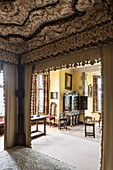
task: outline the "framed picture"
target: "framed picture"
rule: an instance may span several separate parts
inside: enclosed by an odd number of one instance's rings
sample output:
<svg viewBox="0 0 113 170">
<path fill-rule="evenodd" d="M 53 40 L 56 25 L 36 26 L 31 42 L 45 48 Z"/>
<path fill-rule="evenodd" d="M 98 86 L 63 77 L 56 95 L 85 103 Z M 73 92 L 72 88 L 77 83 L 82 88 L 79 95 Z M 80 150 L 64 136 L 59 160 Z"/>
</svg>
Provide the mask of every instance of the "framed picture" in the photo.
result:
<svg viewBox="0 0 113 170">
<path fill-rule="evenodd" d="M 91 83 L 88 87 L 88 96 L 91 97 L 92 97 L 92 88 Z"/>
<path fill-rule="evenodd" d="M 58 92 L 51 92 L 51 99 L 58 99 Z"/>
<path fill-rule="evenodd" d="M 65 73 L 65 89 L 67 89 L 71 90 L 72 88 L 72 74 Z"/>
<path fill-rule="evenodd" d="M 69 95 L 63 97 L 63 111 L 71 111 L 72 100 L 72 96 L 67 96 Z"/>
</svg>

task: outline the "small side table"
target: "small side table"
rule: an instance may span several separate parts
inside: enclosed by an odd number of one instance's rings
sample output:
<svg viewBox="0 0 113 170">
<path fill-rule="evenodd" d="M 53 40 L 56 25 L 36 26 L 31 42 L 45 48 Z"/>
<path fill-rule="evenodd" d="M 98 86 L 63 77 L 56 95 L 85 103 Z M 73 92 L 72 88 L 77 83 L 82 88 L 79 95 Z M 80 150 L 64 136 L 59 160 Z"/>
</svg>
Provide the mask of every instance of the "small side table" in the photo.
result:
<svg viewBox="0 0 113 170">
<path fill-rule="evenodd" d="M 58 128 L 59 130 L 64 129 L 68 130 L 67 129 L 67 118 L 65 117 L 59 117 L 58 124 Z"/>
<path fill-rule="evenodd" d="M 95 123 L 85 123 L 85 137 L 88 136 L 93 136 L 95 139 Z M 92 126 L 93 127 L 93 131 L 91 132 L 87 131 L 87 128 L 88 126 Z"/>
</svg>

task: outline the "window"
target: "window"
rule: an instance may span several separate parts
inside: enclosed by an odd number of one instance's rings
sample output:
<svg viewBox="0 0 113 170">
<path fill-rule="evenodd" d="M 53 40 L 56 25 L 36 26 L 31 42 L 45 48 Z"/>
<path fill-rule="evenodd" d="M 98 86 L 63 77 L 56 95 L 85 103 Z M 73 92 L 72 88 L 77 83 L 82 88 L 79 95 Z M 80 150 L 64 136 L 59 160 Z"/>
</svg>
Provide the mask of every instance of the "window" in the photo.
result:
<svg viewBox="0 0 113 170">
<path fill-rule="evenodd" d="M 49 112 L 49 76 L 48 74 L 38 75 L 36 72 L 34 75 L 33 73 L 32 81 L 32 85 L 31 100 L 31 114 L 33 115 L 48 114 Z"/>
<path fill-rule="evenodd" d="M 98 111 L 101 111 L 102 109 L 102 102 L 101 104 L 102 98 L 102 79 L 100 78 L 99 77 L 97 81 L 98 87 Z"/>
<path fill-rule="evenodd" d="M 37 78 L 37 111 L 38 113 L 43 112 L 43 76 L 42 75 L 38 75 Z"/>
<path fill-rule="evenodd" d="M 0 116 L 4 116 L 5 111 L 4 100 L 4 94 L 3 81 L 3 72 L 1 72 L 0 75 Z"/>
</svg>

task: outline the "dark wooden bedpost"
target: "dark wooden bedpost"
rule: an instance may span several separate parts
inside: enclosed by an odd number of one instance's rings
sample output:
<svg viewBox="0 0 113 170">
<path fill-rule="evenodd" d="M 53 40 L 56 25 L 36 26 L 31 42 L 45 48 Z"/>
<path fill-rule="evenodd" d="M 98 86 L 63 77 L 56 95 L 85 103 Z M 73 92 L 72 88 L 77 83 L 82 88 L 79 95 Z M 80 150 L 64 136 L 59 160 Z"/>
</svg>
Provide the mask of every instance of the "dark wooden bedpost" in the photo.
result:
<svg viewBox="0 0 113 170">
<path fill-rule="evenodd" d="M 24 66 L 21 65 L 21 57 L 19 57 L 18 64 L 18 90 L 16 91 L 16 95 L 18 98 L 18 134 L 16 134 L 16 140 L 15 138 L 16 144 L 17 145 L 22 145 L 24 146 L 25 145 L 25 141 L 24 126 L 24 98 L 25 94 L 23 93 L 25 93 L 24 88 Z"/>
</svg>

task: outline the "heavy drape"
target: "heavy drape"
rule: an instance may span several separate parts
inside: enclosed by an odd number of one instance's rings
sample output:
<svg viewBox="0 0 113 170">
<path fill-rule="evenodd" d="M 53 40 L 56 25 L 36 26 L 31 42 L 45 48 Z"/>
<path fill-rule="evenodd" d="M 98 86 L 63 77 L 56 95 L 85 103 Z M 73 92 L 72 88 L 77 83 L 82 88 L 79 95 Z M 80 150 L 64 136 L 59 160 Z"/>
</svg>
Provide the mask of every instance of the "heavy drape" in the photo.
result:
<svg viewBox="0 0 113 170">
<path fill-rule="evenodd" d="M 55 70 L 60 68 L 64 65 L 68 66 L 67 69 L 69 66 L 69 64 L 74 64 L 76 67 L 77 63 L 81 63 L 81 61 L 84 65 L 85 63 L 85 61 L 90 61 L 91 64 L 93 64 L 95 60 L 98 60 L 98 62 L 100 58 L 100 54 L 101 52 L 99 47 L 95 48 L 92 48 L 86 49 L 76 52 L 73 54 L 59 55 L 59 56 L 54 58 L 54 57 L 47 60 L 42 61 L 38 61 L 36 62 L 34 67 L 34 71 L 36 71 L 40 73 L 41 72 L 47 72 L 49 68 L 49 70 Z"/>
<path fill-rule="evenodd" d="M 103 66 L 104 84 L 104 150 L 103 155 L 104 153 L 103 166 L 103 170 L 113 170 L 113 43 L 109 44 L 108 44 L 104 47 L 103 48 Z"/>
<path fill-rule="evenodd" d="M 30 126 L 31 128 L 30 123 L 31 107 L 31 87 L 32 81 L 31 83 L 32 77 L 32 65 L 27 65 L 29 66 L 25 66 L 25 74 L 24 72 L 25 76 L 25 80 L 24 84 L 25 94 L 24 109 L 25 110 L 24 114 L 25 112 L 24 117 L 24 126 L 25 138 L 25 142 L 26 146 L 30 147 L 31 145 L 31 133 Z"/>
<path fill-rule="evenodd" d="M 31 113 L 32 115 L 36 115 L 37 111 L 37 104 L 36 106 L 37 100 L 37 74 L 33 74 L 32 77 L 32 88 L 31 101 Z"/>
<path fill-rule="evenodd" d="M 98 107 L 98 78 L 100 78 L 100 76 L 93 76 L 93 112 L 97 112 L 99 108 Z"/>
<path fill-rule="evenodd" d="M 98 86 L 97 82 L 98 80 L 97 76 L 93 76 L 93 112 L 96 112 L 98 109 Z"/>
<path fill-rule="evenodd" d="M 44 114 L 48 114 L 49 112 L 49 75 L 43 75 L 43 112 Z"/>
<path fill-rule="evenodd" d="M 18 88 L 18 77 L 17 66 L 15 65 L 10 64 L 6 63 L 3 63 L 4 80 L 5 90 L 5 149 L 13 147 L 15 144 L 15 136 L 17 132 L 18 128 L 18 110 L 18 101 L 16 96 L 15 93 Z"/>
<path fill-rule="evenodd" d="M 49 112 L 49 75 L 43 75 L 43 114 L 48 114 Z M 32 89 L 31 104 L 32 105 L 31 108 L 32 110 L 31 111 L 32 115 L 36 115 L 37 113 L 38 108 L 37 104 L 37 100 L 38 96 L 37 98 L 38 93 L 37 84 L 37 79 L 38 75 L 36 72 L 34 75 L 33 73 L 32 80 Z"/>
</svg>

